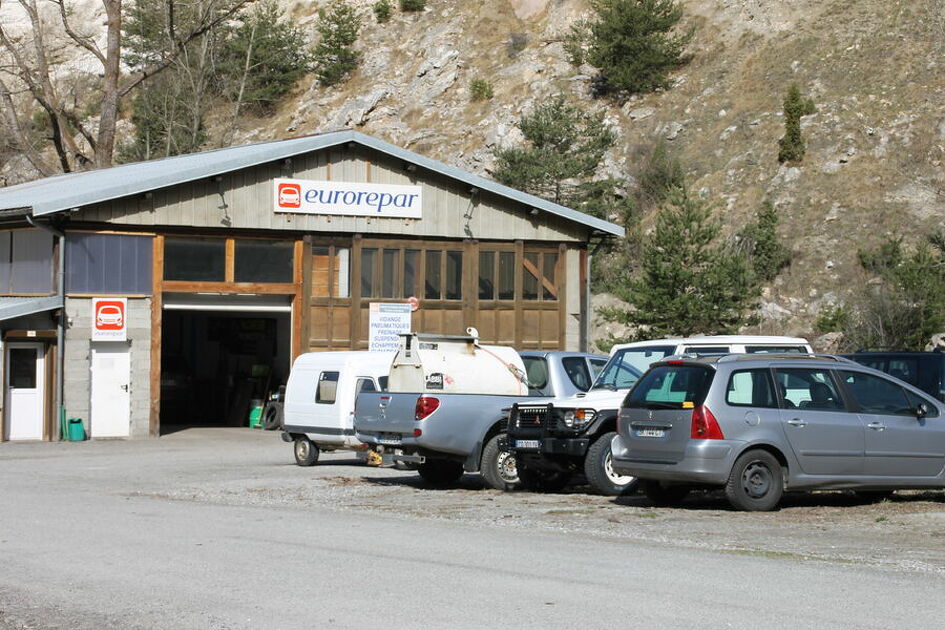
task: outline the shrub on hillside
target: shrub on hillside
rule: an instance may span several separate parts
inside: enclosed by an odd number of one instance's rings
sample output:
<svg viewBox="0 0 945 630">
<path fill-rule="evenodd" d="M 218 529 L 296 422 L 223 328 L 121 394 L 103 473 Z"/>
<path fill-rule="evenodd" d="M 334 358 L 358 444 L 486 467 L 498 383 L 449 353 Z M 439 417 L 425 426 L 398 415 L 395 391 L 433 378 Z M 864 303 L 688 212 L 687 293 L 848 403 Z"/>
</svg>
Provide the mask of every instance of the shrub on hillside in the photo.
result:
<svg viewBox="0 0 945 630">
<path fill-rule="evenodd" d="M 373 10 L 377 22 L 384 23 L 388 21 L 391 16 L 392 6 L 389 0 L 380 0 L 373 6 Z"/>
<path fill-rule="evenodd" d="M 472 100 L 490 100 L 494 95 L 494 90 L 491 83 L 481 78 L 474 78 L 470 84 L 470 92 Z"/>
<path fill-rule="evenodd" d="M 426 6 L 426 0 L 400 0 L 399 4 L 402 11 L 408 12 L 423 11 Z"/>
</svg>

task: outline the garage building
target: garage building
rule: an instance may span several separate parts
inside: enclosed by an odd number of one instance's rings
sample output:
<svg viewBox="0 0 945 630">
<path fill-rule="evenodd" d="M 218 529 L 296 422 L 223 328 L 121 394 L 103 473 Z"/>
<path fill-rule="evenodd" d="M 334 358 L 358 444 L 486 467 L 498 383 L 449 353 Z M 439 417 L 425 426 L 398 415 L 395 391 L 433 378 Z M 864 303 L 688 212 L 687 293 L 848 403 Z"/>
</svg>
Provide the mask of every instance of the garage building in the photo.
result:
<svg viewBox="0 0 945 630">
<path fill-rule="evenodd" d="M 483 341 L 526 349 L 583 349 L 587 347 L 589 248 L 602 239 L 624 235 L 621 227 L 504 186 L 351 130 L 258 144 L 56 176 L 0 190 L 0 328 L 3 338 L 3 439 L 57 439 L 67 418 L 79 418 L 91 437 L 140 437 L 196 425 L 245 425 L 249 405 L 285 381 L 292 359 L 303 351 L 368 349 L 371 305 L 412 302 L 411 327 L 424 332 L 460 334 L 470 325 L 477 328 Z"/>
</svg>

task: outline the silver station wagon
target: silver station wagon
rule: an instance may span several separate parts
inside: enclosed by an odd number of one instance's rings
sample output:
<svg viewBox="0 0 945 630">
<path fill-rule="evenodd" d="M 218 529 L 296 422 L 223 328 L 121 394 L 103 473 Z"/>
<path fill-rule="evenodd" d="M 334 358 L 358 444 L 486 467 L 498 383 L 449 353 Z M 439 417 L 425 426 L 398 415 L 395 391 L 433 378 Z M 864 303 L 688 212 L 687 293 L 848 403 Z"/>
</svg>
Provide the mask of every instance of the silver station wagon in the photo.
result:
<svg viewBox="0 0 945 630">
<path fill-rule="evenodd" d="M 731 506 L 744 510 L 775 510 L 785 490 L 828 489 L 853 489 L 875 499 L 899 489 L 945 488 L 945 406 L 914 387 L 885 374 L 838 357 L 785 355 L 729 355 L 720 357 L 671 357 L 652 365 L 626 397 L 619 413 L 617 436 L 612 441 L 613 470 L 620 474 L 640 477 L 645 494 L 657 505 L 677 505 L 693 487 L 723 487 Z"/>
</svg>

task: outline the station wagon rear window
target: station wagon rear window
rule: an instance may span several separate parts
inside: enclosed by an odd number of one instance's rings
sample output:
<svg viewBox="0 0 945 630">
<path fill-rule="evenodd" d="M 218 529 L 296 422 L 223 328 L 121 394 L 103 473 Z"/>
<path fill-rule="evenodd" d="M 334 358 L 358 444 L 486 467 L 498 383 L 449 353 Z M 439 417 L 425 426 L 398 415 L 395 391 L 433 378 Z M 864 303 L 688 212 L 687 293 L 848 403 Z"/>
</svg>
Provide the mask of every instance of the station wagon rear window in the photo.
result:
<svg viewBox="0 0 945 630">
<path fill-rule="evenodd" d="M 645 374 L 627 396 L 623 406 L 629 407 L 653 409 L 687 409 L 701 405 L 705 398 L 714 375 L 714 370 L 699 365 L 664 365 L 653 368 Z"/>
</svg>

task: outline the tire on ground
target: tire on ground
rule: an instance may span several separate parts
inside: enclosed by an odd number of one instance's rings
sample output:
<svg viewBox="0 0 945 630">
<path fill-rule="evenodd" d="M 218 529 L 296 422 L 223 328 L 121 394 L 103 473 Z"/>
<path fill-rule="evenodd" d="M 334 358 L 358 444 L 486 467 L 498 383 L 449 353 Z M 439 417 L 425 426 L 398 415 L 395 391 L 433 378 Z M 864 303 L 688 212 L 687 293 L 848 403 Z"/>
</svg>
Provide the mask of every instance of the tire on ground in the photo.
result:
<svg viewBox="0 0 945 630">
<path fill-rule="evenodd" d="M 311 466 L 318 462 L 320 451 L 317 445 L 313 443 L 305 436 L 295 437 L 293 448 L 296 462 L 299 466 Z"/>
<path fill-rule="evenodd" d="M 736 459 L 725 487 L 725 493 L 731 505 L 738 510 L 751 511 L 769 511 L 776 508 L 783 494 L 783 468 L 775 456 L 766 450 L 754 449 L 745 452 Z"/>
<path fill-rule="evenodd" d="M 428 459 L 422 464 L 420 464 L 417 470 L 423 480 L 431 485 L 438 486 L 444 486 L 452 483 L 458 480 L 463 475 L 464 471 L 462 463 L 453 460 L 437 459 Z"/>
<path fill-rule="evenodd" d="M 494 489 L 505 491 L 511 491 L 517 488 L 519 484 L 519 479 L 514 454 L 507 449 L 507 435 L 503 432 L 492 437 L 486 444 L 482 452 L 480 468 L 480 472 L 488 485 Z"/>
<path fill-rule="evenodd" d="M 269 401 L 263 411 L 263 426 L 265 430 L 276 430 L 282 428 L 283 424 L 284 410 L 283 403 L 275 401 Z"/>
<path fill-rule="evenodd" d="M 612 466 L 611 441 L 616 436 L 616 432 L 609 432 L 600 436 L 588 449 L 584 463 L 584 472 L 590 485 L 599 493 L 606 496 L 619 496 L 632 493 L 638 485 L 638 478 L 629 476 L 621 476 L 614 472 Z"/>
</svg>

